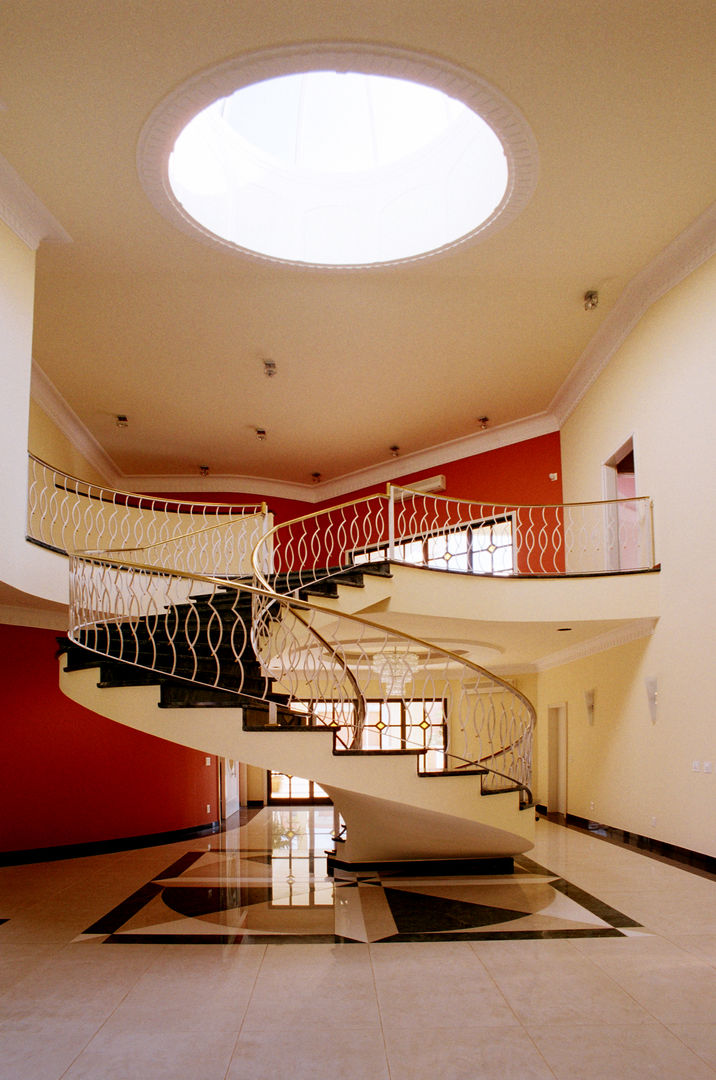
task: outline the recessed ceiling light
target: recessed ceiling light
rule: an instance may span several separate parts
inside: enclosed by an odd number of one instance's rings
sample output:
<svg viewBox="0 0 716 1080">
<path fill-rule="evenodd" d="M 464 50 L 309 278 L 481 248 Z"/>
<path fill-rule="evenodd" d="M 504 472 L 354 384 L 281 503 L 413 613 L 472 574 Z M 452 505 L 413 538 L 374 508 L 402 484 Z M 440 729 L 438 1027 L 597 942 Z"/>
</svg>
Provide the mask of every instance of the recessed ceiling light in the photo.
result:
<svg viewBox="0 0 716 1080">
<path fill-rule="evenodd" d="M 440 253 L 507 222 L 528 202 L 536 182 L 536 152 L 533 137 L 522 115 L 497 90 L 475 75 L 434 58 L 383 47 L 327 44 L 274 50 L 235 59 L 192 79 L 155 110 L 141 135 L 138 157 L 141 179 L 153 202 L 182 228 L 243 253 L 303 266 L 356 268 L 404 262 Z"/>
</svg>

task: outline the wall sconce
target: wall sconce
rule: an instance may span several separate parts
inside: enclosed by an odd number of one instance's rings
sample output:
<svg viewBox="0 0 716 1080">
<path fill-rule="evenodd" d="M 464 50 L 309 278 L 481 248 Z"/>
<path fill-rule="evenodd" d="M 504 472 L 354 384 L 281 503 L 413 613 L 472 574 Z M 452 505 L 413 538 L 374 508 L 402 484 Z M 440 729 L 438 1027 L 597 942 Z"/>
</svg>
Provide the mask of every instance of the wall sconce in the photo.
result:
<svg viewBox="0 0 716 1080">
<path fill-rule="evenodd" d="M 262 442 L 266 440 L 267 434 L 265 429 L 260 428 L 256 428 L 255 432 L 257 440 Z"/>
<path fill-rule="evenodd" d="M 584 309 L 587 311 L 593 310 L 598 306 L 599 300 L 599 296 L 597 290 L 590 290 L 585 292 L 583 300 L 584 302 Z"/>
<path fill-rule="evenodd" d="M 652 723 L 655 724 L 657 720 L 658 700 L 658 685 L 656 676 L 650 676 L 645 679 L 645 683 L 648 703 L 650 716 Z"/>
<path fill-rule="evenodd" d="M 594 721 L 595 699 L 595 689 L 591 689 L 584 692 L 585 705 L 587 713 L 587 720 L 589 725 L 593 727 Z"/>
</svg>

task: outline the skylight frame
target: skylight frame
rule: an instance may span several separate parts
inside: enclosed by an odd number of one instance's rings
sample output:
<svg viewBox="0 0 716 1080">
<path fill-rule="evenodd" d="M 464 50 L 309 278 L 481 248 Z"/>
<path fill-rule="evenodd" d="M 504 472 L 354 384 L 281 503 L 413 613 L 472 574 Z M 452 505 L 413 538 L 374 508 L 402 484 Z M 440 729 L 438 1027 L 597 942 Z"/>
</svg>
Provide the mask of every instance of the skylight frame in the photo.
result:
<svg viewBox="0 0 716 1080">
<path fill-rule="evenodd" d="M 528 204 L 537 183 L 538 161 L 535 139 L 523 115 L 503 94 L 480 77 L 439 58 L 378 45 L 360 45 L 341 43 L 318 43 L 255 52 L 228 61 L 193 77 L 170 95 L 151 114 L 140 135 L 137 153 L 138 172 L 146 193 L 157 209 L 180 229 L 208 243 L 251 259 L 309 270 L 369 270 L 414 263 L 444 255 L 452 250 L 475 243 L 507 224 Z M 318 70 L 383 75 L 424 84 L 461 101 L 486 121 L 501 142 L 507 165 L 507 185 L 503 198 L 488 217 L 468 233 L 424 252 L 378 262 L 328 263 L 301 261 L 259 252 L 226 239 L 201 224 L 188 213 L 174 193 L 169 178 L 169 158 L 177 138 L 188 122 L 210 104 L 254 83 L 281 76 Z"/>
</svg>

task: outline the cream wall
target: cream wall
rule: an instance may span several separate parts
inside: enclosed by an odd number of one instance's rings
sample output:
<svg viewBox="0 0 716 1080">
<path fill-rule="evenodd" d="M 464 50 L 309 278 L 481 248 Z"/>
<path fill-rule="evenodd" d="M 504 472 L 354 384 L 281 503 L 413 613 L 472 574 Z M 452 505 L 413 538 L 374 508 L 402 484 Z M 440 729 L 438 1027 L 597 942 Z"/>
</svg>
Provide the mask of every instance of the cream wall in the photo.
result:
<svg viewBox="0 0 716 1080">
<path fill-rule="evenodd" d="M 635 447 L 637 494 L 653 496 L 657 560 L 663 565 L 660 577 L 661 612 L 654 636 L 541 674 L 538 681 L 540 782 L 538 800 L 547 801 L 546 734 L 548 705 L 569 702 L 569 812 L 716 856 L 716 773 L 692 772 L 692 761 L 716 763 L 716 710 L 713 671 L 716 648 L 716 576 L 712 562 L 716 529 L 714 405 L 716 401 L 716 258 L 712 258 L 650 309 L 565 423 L 562 432 L 564 500 L 603 498 L 603 463 L 631 436 Z M 658 676 L 658 719 L 654 726 L 649 717 L 644 679 Z M 597 689 L 594 728 L 586 727 L 584 689 Z"/>
<path fill-rule="evenodd" d="M 77 449 L 70 440 L 41 406 L 31 399 L 29 417 L 29 449 L 34 455 L 58 470 L 83 480 L 103 486 L 107 486 L 106 478 L 101 475 Z"/>
<path fill-rule="evenodd" d="M 2 464 L 0 484 L 0 581 L 18 590 L 51 600 L 67 603 L 67 574 L 64 559 L 25 543 L 27 492 L 27 459 L 35 268 L 35 252 L 4 224 L 0 222 L 0 457 Z"/>
<path fill-rule="evenodd" d="M 0 582 L 32 596 L 63 604 L 68 601 L 68 581 L 66 559 L 26 542 L 28 448 L 37 437 L 37 432 L 43 429 L 42 444 L 51 451 L 59 447 L 63 439 L 57 431 L 50 433 L 51 421 L 34 418 L 32 437 L 30 433 L 30 398 L 35 269 L 35 251 L 0 220 L 0 459 L 3 465 L 0 480 Z M 68 447 L 62 451 L 70 461 Z"/>
</svg>

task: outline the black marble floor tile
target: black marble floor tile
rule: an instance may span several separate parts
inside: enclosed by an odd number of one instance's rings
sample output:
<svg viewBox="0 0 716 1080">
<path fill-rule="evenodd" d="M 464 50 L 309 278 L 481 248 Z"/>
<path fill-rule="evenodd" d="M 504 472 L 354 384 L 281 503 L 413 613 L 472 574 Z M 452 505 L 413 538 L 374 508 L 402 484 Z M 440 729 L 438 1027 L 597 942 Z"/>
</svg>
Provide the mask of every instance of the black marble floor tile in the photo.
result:
<svg viewBox="0 0 716 1080">
<path fill-rule="evenodd" d="M 264 817 L 255 819 L 251 836 L 243 828 L 228 835 L 207 850 L 188 851 L 89 927 L 82 936 L 102 936 L 107 943 L 214 944 L 343 943 L 603 937 L 618 937 L 646 931 L 635 921 L 525 856 L 516 856 L 512 873 L 491 875 L 397 876 L 381 872 L 340 870 L 328 876 L 325 857 L 326 831 L 313 828 L 309 810 L 291 810 L 290 829 L 284 817 L 277 823 L 271 819 L 277 810 L 266 810 Z M 264 848 L 257 845 L 262 821 L 267 842 Z"/>
</svg>

